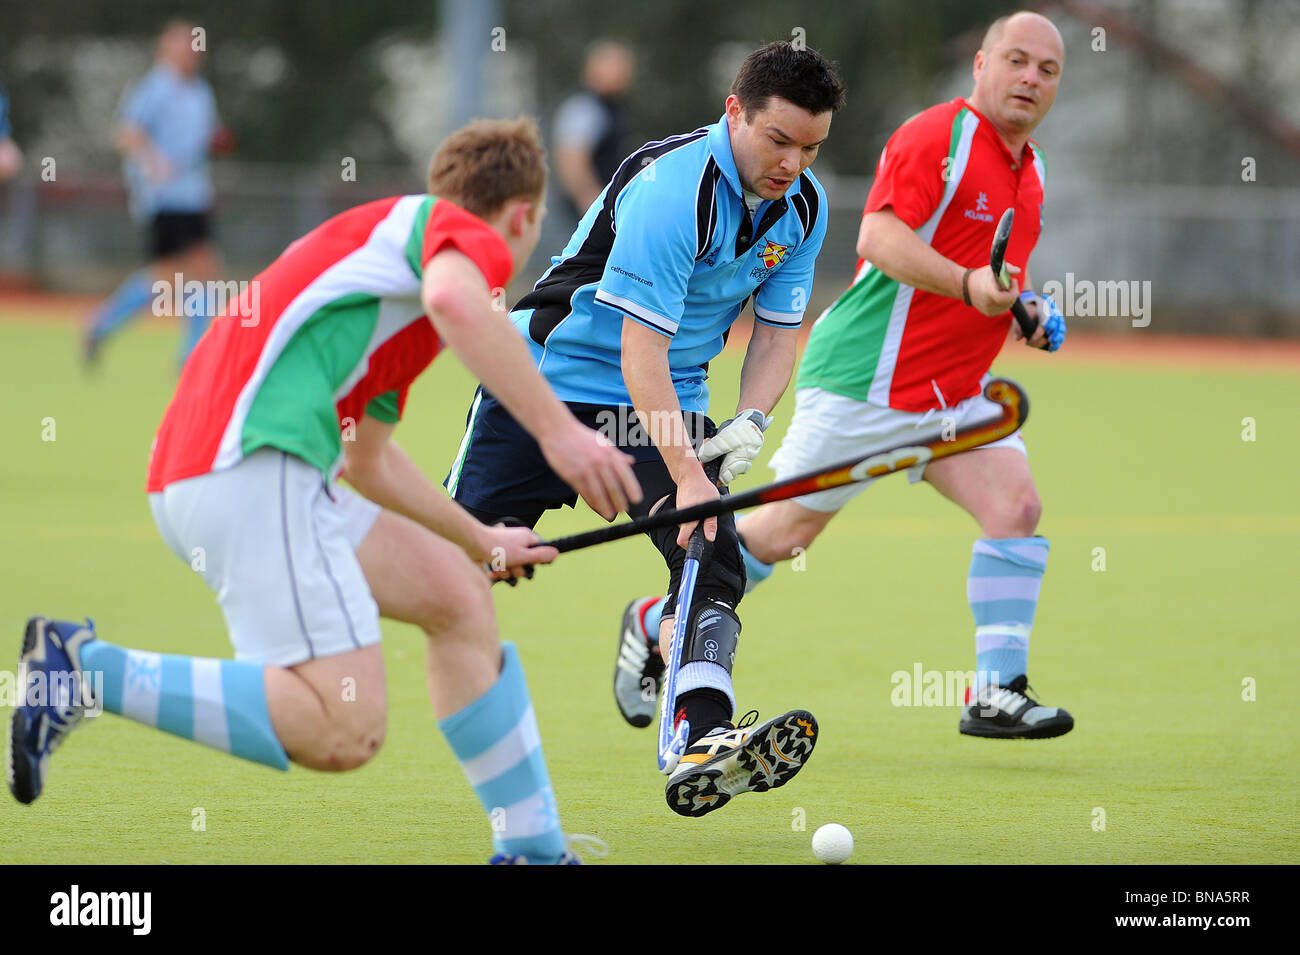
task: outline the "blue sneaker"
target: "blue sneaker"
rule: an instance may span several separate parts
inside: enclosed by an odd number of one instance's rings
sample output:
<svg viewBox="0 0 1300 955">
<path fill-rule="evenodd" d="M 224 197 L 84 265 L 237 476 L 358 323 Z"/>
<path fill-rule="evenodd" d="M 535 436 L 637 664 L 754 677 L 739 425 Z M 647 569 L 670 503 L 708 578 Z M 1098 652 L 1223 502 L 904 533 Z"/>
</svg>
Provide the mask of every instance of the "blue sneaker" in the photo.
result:
<svg viewBox="0 0 1300 955">
<path fill-rule="evenodd" d="M 526 855 L 519 854 L 499 853 L 492 856 L 489 861 L 488 865 L 525 865 L 532 864 Z M 581 859 L 573 852 L 566 850 L 555 865 L 581 865 Z"/>
<path fill-rule="evenodd" d="M 30 804 L 41 794 L 50 756 L 80 721 L 88 705 L 93 705 L 89 683 L 81 674 L 80 648 L 95 637 L 92 620 L 82 624 L 50 620 L 39 616 L 30 618 L 26 626 L 19 664 L 19 700 L 11 716 L 9 758 L 7 764 L 7 782 L 15 798 L 21 803 Z"/>
<path fill-rule="evenodd" d="M 555 865 L 580 865 L 584 862 L 574 849 L 579 846 L 595 857 L 602 858 L 609 854 L 608 844 L 596 837 L 583 834 L 566 834 L 566 849 Z M 527 856 L 520 854 L 496 853 L 489 861 L 488 865 L 520 865 L 537 864 L 530 861 Z"/>
</svg>

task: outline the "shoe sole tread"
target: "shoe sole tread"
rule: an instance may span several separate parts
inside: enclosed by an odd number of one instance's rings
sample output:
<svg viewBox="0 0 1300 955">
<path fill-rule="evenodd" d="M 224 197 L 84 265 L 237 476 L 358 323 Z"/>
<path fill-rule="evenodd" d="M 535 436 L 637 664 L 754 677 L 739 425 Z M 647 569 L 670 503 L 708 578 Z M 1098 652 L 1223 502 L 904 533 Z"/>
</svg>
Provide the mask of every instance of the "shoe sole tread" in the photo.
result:
<svg viewBox="0 0 1300 955">
<path fill-rule="evenodd" d="M 812 752 L 817 738 L 818 724 L 810 712 L 796 709 L 758 728 L 740 748 L 718 754 L 669 783 L 666 796 L 669 806 L 680 815 L 698 817 L 718 809 L 743 792 L 763 792 L 783 786 L 800 771 Z"/>
<path fill-rule="evenodd" d="M 6 780 L 16 800 L 24 804 L 31 804 L 41 793 L 35 782 L 29 759 L 19 757 L 25 742 L 22 721 L 22 708 L 16 705 L 11 712 Z M 20 656 L 20 670 L 25 659 L 35 648 L 40 638 L 40 623 L 42 618 L 32 617 L 25 627 Z"/>
</svg>

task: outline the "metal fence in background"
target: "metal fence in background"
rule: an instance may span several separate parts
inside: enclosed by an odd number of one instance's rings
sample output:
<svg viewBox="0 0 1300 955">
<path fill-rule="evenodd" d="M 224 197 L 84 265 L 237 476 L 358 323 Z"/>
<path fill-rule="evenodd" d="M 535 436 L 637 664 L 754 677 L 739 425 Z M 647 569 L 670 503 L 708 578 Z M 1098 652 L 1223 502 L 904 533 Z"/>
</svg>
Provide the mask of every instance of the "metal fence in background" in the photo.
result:
<svg viewBox="0 0 1300 955">
<path fill-rule="evenodd" d="M 1073 327 L 1120 332 L 1132 329 L 1300 337 L 1300 189 L 1244 184 L 1236 187 L 1109 187 L 1077 192 L 1049 191 L 1044 232 L 1031 265 L 1037 288 L 1056 282 Z M 0 273 L 20 277 L 29 287 L 63 292 L 104 293 L 145 260 L 145 229 L 129 219 L 120 182 L 109 177 L 67 181 L 62 177 L 55 183 L 27 178 L 0 191 Z M 287 244 L 333 214 L 374 198 L 422 190 L 420 172 L 397 167 L 361 169 L 356 182 L 345 182 L 320 170 L 224 162 L 217 164 L 218 202 L 215 228 L 230 278 L 249 278 L 277 256 Z M 850 283 L 856 263 L 854 248 L 869 178 L 833 176 L 828 170 L 821 175 L 829 197 L 829 231 L 819 263 L 812 311 L 823 309 Z M 557 208 L 547 218 L 537 252 L 522 274 L 516 296 L 533 281 L 566 243 L 573 225 Z M 1117 304 L 1113 295 L 1118 282 L 1128 300 Z"/>
</svg>

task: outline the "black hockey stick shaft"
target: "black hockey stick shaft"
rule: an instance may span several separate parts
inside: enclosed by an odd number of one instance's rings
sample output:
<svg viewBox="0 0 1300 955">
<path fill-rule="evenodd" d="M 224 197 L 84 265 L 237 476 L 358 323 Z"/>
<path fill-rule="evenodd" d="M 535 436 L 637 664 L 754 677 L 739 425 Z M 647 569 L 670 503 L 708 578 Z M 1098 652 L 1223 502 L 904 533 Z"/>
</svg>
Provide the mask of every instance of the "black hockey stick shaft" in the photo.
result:
<svg viewBox="0 0 1300 955">
<path fill-rule="evenodd" d="M 923 435 L 912 442 L 874 451 L 868 454 L 754 489 L 677 510 L 665 510 L 646 517 L 548 541 L 539 542 L 539 546 L 552 546 L 563 553 L 636 535 L 660 528 L 679 525 L 771 502 L 789 499 L 895 472 L 979 447 L 1012 434 L 1022 426 L 1028 414 L 1028 398 L 1019 386 L 1007 379 L 994 379 L 985 387 L 984 396 L 1001 405 L 1001 413 L 948 433 L 944 427 Z"/>
<path fill-rule="evenodd" d="M 1014 208 L 1008 208 L 999 220 L 990 251 L 990 267 L 1000 286 L 1005 290 L 1011 288 L 1011 280 L 1005 268 L 1005 256 L 1014 220 Z M 1011 311 L 1018 323 L 1021 331 L 1026 340 L 1032 337 L 1038 326 L 1038 322 L 1028 314 L 1023 302 L 1018 299 L 1011 305 Z"/>
</svg>

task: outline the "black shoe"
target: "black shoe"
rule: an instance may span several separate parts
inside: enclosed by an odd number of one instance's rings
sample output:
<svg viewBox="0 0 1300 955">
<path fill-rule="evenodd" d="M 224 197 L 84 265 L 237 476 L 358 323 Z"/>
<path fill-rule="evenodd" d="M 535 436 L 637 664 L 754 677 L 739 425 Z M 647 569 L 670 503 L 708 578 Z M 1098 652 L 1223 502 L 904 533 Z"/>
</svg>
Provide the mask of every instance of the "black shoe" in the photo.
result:
<svg viewBox="0 0 1300 955">
<path fill-rule="evenodd" d="M 102 342 L 102 338 L 91 328 L 86 328 L 82 334 L 80 345 L 83 368 L 88 370 L 94 368 L 98 364 Z"/>
<path fill-rule="evenodd" d="M 1063 709 L 1043 706 L 1037 701 L 1027 696 L 1028 683 L 1026 675 L 1020 675 L 1006 686 L 988 684 L 964 707 L 959 725 L 959 732 L 965 735 L 1001 739 L 1039 739 L 1056 737 L 1069 732 L 1075 726 L 1072 716 Z"/>
</svg>

